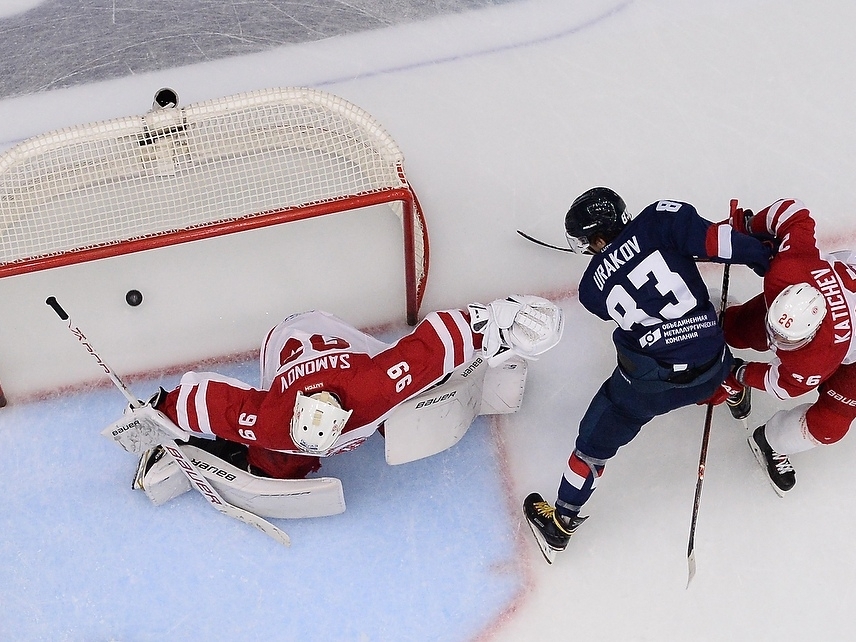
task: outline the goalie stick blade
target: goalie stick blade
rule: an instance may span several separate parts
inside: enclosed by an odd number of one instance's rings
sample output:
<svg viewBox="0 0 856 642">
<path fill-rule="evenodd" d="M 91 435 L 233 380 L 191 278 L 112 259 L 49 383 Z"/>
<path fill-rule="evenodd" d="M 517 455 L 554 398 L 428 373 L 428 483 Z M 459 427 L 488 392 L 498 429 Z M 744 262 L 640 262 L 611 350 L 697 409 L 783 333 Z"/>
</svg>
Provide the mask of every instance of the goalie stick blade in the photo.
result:
<svg viewBox="0 0 856 642">
<path fill-rule="evenodd" d="M 245 523 L 254 527 L 285 546 L 290 546 L 290 538 L 285 532 L 258 515 L 233 505 L 222 498 L 219 494 L 207 481 L 199 470 L 194 466 L 190 460 L 175 443 L 163 443 L 164 450 L 175 460 L 190 483 L 212 506 L 222 514 Z"/>
<path fill-rule="evenodd" d="M 256 528 L 273 539 L 286 547 L 290 547 L 291 543 L 290 538 L 285 532 L 261 517 L 232 505 L 228 505 L 237 513 L 222 511 L 226 514 Z"/>
</svg>

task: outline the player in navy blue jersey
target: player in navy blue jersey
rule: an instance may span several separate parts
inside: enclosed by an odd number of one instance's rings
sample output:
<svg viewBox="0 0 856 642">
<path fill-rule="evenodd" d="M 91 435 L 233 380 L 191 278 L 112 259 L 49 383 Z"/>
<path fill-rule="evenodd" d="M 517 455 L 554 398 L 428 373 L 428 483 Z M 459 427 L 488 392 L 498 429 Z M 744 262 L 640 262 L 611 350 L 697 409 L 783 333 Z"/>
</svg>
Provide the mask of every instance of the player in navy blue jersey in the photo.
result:
<svg viewBox="0 0 856 642">
<path fill-rule="evenodd" d="M 612 336 L 617 352 L 617 367 L 596 393 L 580 423 L 578 436 L 559 487 L 555 508 L 535 492 L 524 500 L 524 512 L 546 560 L 551 563 L 557 551 L 564 550 L 572 534 L 586 518 L 578 514 L 593 492 L 607 462 L 622 445 L 629 443 L 649 420 L 675 409 L 715 398 L 720 401 L 732 394 L 729 404 L 737 404 L 743 393 L 731 372 L 734 360 L 725 344 L 715 309 L 695 261 L 746 264 L 761 276 L 768 270 L 772 250 L 756 238 L 734 231 L 726 221 L 717 225 L 701 217 L 691 204 L 661 199 L 631 218 L 621 197 L 610 189 L 601 187 L 588 190 L 574 201 L 565 218 L 566 235 L 572 251 L 593 256 L 579 284 L 579 299 L 585 308 L 602 319 L 618 324 Z"/>
</svg>

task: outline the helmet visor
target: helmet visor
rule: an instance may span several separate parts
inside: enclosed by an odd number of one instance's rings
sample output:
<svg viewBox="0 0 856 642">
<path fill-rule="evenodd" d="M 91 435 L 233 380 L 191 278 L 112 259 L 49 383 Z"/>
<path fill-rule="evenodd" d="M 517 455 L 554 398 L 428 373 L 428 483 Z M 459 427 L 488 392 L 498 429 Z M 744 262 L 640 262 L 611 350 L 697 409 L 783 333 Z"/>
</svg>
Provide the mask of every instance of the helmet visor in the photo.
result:
<svg viewBox="0 0 856 642">
<path fill-rule="evenodd" d="M 767 320 L 766 327 L 766 331 L 770 348 L 775 350 L 792 351 L 800 349 L 810 343 L 816 334 L 817 329 L 808 336 L 799 339 L 789 338 L 779 332 Z"/>
<path fill-rule="evenodd" d="M 571 251 L 578 254 L 592 254 L 590 247 L 590 243 L 587 237 L 583 236 L 577 237 L 566 232 L 566 238 Z"/>
</svg>

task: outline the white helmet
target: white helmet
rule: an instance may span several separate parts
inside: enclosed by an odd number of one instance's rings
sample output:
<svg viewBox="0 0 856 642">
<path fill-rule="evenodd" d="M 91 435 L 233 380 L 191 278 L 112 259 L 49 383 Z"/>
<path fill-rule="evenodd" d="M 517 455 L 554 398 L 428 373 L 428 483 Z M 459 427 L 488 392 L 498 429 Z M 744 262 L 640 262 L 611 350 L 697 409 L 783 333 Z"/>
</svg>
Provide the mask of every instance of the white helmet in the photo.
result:
<svg viewBox="0 0 856 642">
<path fill-rule="evenodd" d="M 345 424 L 352 412 L 343 410 L 338 400 L 331 393 L 323 392 L 305 396 L 298 391 L 290 427 L 290 433 L 292 440 L 301 451 L 314 454 L 322 453 L 331 447 L 341 434 Z"/>
<path fill-rule="evenodd" d="M 818 290 L 806 282 L 785 287 L 770 305 L 766 319 L 766 328 L 771 347 L 786 351 L 796 350 L 808 344 L 817 333 L 826 314 L 826 301 Z"/>
</svg>

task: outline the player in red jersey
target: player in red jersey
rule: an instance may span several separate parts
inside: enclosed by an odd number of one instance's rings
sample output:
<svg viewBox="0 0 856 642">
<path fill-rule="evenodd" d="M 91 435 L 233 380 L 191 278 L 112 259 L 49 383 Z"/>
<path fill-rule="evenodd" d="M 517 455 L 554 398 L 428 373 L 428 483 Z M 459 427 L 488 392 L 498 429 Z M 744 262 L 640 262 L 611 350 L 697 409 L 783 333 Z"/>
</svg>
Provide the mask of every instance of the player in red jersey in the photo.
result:
<svg viewBox="0 0 856 642">
<path fill-rule="evenodd" d="M 770 236 L 779 247 L 764 278 L 763 292 L 744 304 L 729 307 L 724 314 L 724 332 L 727 343 L 735 349 L 770 350 L 775 354 L 770 363 L 749 362 L 736 369 L 737 380 L 749 387 L 765 391 L 783 400 L 794 398 L 815 390 L 820 394 L 817 401 L 777 412 L 749 438 L 750 446 L 780 495 L 794 487 L 797 478 L 787 455 L 838 442 L 847 432 L 856 416 L 856 348 L 853 335 L 853 317 L 856 306 L 856 256 L 849 251 L 826 253 L 818 248 L 814 221 L 808 208 L 798 200 L 782 199 L 754 214 L 750 211 L 737 210 L 731 221 L 733 228 L 755 235 Z"/>
<path fill-rule="evenodd" d="M 116 438 L 125 449 L 135 452 L 154 448 L 165 434 L 174 439 L 177 430 L 197 446 L 215 449 L 217 455 L 246 470 L 274 478 L 299 479 L 320 468 L 320 458 L 352 450 L 365 441 L 398 406 L 480 355 L 492 366 L 513 355 L 530 358 L 554 346 L 561 337 L 563 322 L 562 310 L 542 297 L 518 296 L 461 309 L 431 312 L 408 334 L 390 346 L 360 331 L 335 316 L 317 310 L 288 317 L 269 332 L 261 348 L 261 385 L 256 388 L 236 379 L 213 373 L 187 372 L 173 391 L 160 391 L 144 408 L 129 411 L 141 420 Z M 137 475 L 146 473 L 148 454 L 144 453 Z M 154 425 L 154 437 L 149 437 L 146 430 Z"/>
</svg>

